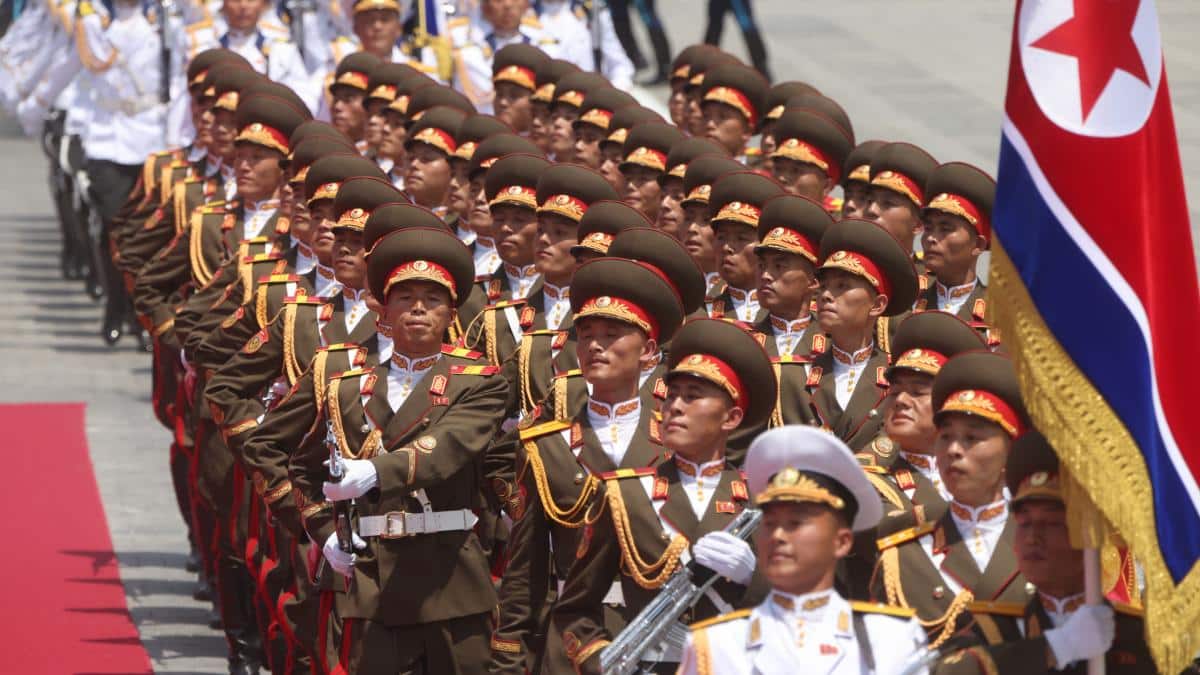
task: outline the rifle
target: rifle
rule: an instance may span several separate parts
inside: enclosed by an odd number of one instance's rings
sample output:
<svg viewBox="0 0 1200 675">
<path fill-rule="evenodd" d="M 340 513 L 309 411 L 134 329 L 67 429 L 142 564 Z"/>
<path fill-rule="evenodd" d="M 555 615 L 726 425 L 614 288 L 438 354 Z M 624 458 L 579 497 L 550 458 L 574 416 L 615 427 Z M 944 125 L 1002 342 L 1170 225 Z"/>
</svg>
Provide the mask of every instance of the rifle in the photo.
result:
<svg viewBox="0 0 1200 675">
<path fill-rule="evenodd" d="M 675 649 L 682 650 L 688 634 L 687 628 L 677 619 L 699 601 L 717 580 L 717 575 L 709 569 L 693 563 L 679 569 L 663 586 L 659 593 L 600 654 L 601 670 L 605 675 L 628 675 L 650 671 L 640 669 L 643 656 L 653 648 L 660 647 L 659 654 Z M 761 509 L 744 509 L 724 530 L 744 540 L 748 539 L 761 521 Z"/>
<path fill-rule="evenodd" d="M 350 509 L 353 505 L 353 500 L 349 500 L 349 504 L 345 501 L 331 501 L 331 503 L 339 549 L 346 553 L 354 553 L 353 536 L 353 527 L 351 521 Z M 329 481 L 333 483 L 339 483 L 345 474 L 345 467 L 332 425 L 327 423 L 327 433 L 325 439 L 326 446 L 330 453 L 329 468 Z"/>
</svg>

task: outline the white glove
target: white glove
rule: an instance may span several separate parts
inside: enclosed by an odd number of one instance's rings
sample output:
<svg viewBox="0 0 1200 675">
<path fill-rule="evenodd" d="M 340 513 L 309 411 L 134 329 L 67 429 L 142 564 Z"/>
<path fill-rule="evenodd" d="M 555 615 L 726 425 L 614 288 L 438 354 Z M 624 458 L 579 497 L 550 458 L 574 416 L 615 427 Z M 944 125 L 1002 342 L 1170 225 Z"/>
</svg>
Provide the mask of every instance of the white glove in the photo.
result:
<svg viewBox="0 0 1200 675">
<path fill-rule="evenodd" d="M 327 499 L 334 501 L 342 501 L 356 498 L 362 496 L 378 484 L 378 475 L 373 463 L 369 460 L 343 459 L 345 473 L 339 483 L 324 482 L 323 487 L 323 492 Z M 328 460 L 324 463 L 328 466 Z"/>
<path fill-rule="evenodd" d="M 1060 627 L 1048 630 L 1044 634 L 1048 644 L 1054 654 L 1058 670 L 1064 670 L 1072 663 L 1104 655 L 1112 644 L 1115 632 L 1115 622 L 1112 608 L 1106 605 L 1085 605 L 1078 608 Z"/>
<path fill-rule="evenodd" d="M 357 557 L 355 553 L 347 553 L 341 550 L 339 546 L 336 531 L 327 538 L 322 549 L 323 555 L 333 569 L 344 576 L 351 577 Z M 352 543 L 355 550 L 362 550 L 366 548 L 366 543 L 356 534 L 352 534 Z"/>
<path fill-rule="evenodd" d="M 748 585 L 751 579 L 756 566 L 756 558 L 748 543 L 729 533 L 722 531 L 716 531 L 703 536 L 692 546 L 692 555 L 696 562 L 741 585 Z"/>
</svg>

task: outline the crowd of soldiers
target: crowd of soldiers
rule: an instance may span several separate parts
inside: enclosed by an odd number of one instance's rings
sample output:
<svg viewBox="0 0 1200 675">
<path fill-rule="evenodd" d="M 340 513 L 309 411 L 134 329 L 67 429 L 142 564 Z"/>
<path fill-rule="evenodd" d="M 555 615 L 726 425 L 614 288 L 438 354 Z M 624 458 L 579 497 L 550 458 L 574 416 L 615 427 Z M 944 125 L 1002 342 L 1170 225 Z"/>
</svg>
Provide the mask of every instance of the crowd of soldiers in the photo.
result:
<svg viewBox="0 0 1200 675">
<path fill-rule="evenodd" d="M 1088 659 L 1105 658 L 1111 673 L 1155 673 L 1142 632 L 1135 573 L 1122 603 L 1084 604 L 1083 554 L 1069 541 L 1058 459 L 1031 422 L 1000 335 L 987 324 L 987 289 L 975 270 L 990 241 L 995 181 L 965 162 L 942 163 L 911 142 L 860 141 L 844 108 L 805 82 L 774 83 L 716 46 L 687 46 L 671 63 L 668 120 L 628 94 L 629 60 L 609 49 L 593 61 L 591 16 L 561 1 L 485 0 L 430 32 L 429 3 L 363 0 L 289 17 L 309 34 L 298 49 L 264 0 L 226 0 L 183 28 L 176 74 L 160 48 L 173 34 L 128 0 L 107 7 L 57 0 L 28 7 L 3 40 L 3 102 L 51 147 L 65 241 L 64 272 L 100 279 L 114 341 L 134 322 L 153 350 L 152 407 L 171 434 L 169 472 L 199 577 L 197 597 L 211 599 L 233 673 L 600 673 L 646 625 L 637 618 L 679 574 L 712 583 L 673 618 L 692 629 L 633 655 L 652 673 L 1082 672 Z M 155 93 L 159 78 L 180 82 L 165 105 Z M 164 127 L 187 142 L 162 151 Z M 742 527 L 747 510 L 762 512 L 758 528 Z"/>
</svg>

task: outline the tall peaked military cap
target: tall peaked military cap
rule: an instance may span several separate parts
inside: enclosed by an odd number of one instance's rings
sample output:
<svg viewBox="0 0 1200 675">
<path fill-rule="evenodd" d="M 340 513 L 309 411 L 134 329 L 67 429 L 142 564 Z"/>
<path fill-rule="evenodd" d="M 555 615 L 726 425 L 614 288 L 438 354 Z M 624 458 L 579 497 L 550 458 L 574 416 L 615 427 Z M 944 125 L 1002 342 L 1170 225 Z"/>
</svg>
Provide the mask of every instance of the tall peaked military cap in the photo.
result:
<svg viewBox="0 0 1200 675">
<path fill-rule="evenodd" d="M 360 155 L 352 148 L 336 148 L 333 154 L 324 154 L 307 165 L 306 176 L 304 180 L 304 193 L 310 207 L 314 202 L 324 199 L 335 199 L 338 195 L 342 184 L 350 179 L 359 177 L 385 180 L 386 176 L 376 163 Z M 307 153 L 310 144 L 326 144 L 329 139 L 315 138 L 307 141 L 302 146 Z"/>
<path fill-rule="evenodd" d="M 863 278 L 878 292 L 887 296 L 889 301 L 883 315 L 893 316 L 911 309 L 918 292 L 917 274 L 910 257 L 895 237 L 876 223 L 857 219 L 845 219 L 834 224 L 826 232 L 821 241 L 819 270 L 839 269 Z"/>
<path fill-rule="evenodd" d="M 686 322 L 673 339 L 668 359 L 668 381 L 681 376 L 697 377 L 720 387 L 745 414 L 740 428 L 753 427 L 767 420 L 777 401 L 777 383 L 770 360 L 759 341 L 739 323 L 723 319 L 697 318 Z"/>
<path fill-rule="evenodd" d="M 987 348 L 987 344 L 978 331 L 951 313 L 936 311 L 915 312 L 901 322 L 891 343 L 893 362 L 886 374 L 889 381 L 898 370 L 908 370 L 936 376 L 946 362 L 959 353 Z"/>
<path fill-rule="evenodd" d="M 357 155 L 361 157 L 353 144 L 342 139 L 330 136 L 311 136 L 303 141 L 298 145 L 293 145 L 288 161 L 292 172 L 289 179 L 289 183 L 296 185 L 302 190 L 310 171 L 312 164 L 322 158 L 340 155 Z"/>
<path fill-rule="evenodd" d="M 469 297 L 475 274 L 473 258 L 470 249 L 444 226 L 435 228 L 411 227 L 396 230 L 375 241 L 368 257 L 368 285 L 373 296 L 382 303 L 386 302 L 388 291 L 397 284 L 410 281 L 423 281 L 439 284 L 448 290 L 455 305 L 460 307 Z"/>
<path fill-rule="evenodd" d="M 757 70 L 745 65 L 730 63 L 719 65 L 705 73 L 702 89 L 702 101 L 719 103 L 732 107 L 745 117 L 751 129 L 756 129 L 765 113 L 767 93 L 770 86 L 765 77 Z"/>
<path fill-rule="evenodd" d="M 601 141 L 601 146 L 612 144 L 623 146 L 631 128 L 637 124 L 654 121 L 664 122 L 663 117 L 651 109 L 636 104 L 623 107 L 615 111 L 609 122 L 607 137 Z"/>
<path fill-rule="evenodd" d="M 550 58 L 545 52 L 533 45 L 522 43 L 514 43 L 497 50 L 494 56 L 492 70 L 492 78 L 494 83 L 509 82 L 533 92 L 537 90 L 538 72 Z"/>
<path fill-rule="evenodd" d="M 366 90 L 367 94 L 366 101 L 377 100 L 390 103 L 396 100 L 399 85 L 409 79 L 424 75 L 408 64 L 384 62 L 370 71 Z"/>
<path fill-rule="evenodd" d="M 680 140 L 672 145 L 666 159 L 666 171 L 658 177 L 660 185 L 670 178 L 678 178 L 682 180 L 685 174 L 689 163 L 694 159 L 703 155 L 712 154 L 728 156 L 726 149 L 720 144 L 710 139 L 702 137 L 693 137 Z"/>
<path fill-rule="evenodd" d="M 293 107 L 302 112 L 306 121 L 312 120 L 312 115 L 307 105 L 294 90 L 286 85 L 266 79 L 262 79 L 245 87 L 241 93 L 241 100 L 251 96 L 262 95 L 273 96 L 287 102 Z"/>
<path fill-rule="evenodd" d="M 571 303 L 575 322 L 593 316 L 625 322 L 642 329 L 650 338 L 664 342 L 670 341 L 685 317 L 681 301 L 671 280 L 660 270 L 648 264 L 623 258 L 603 257 L 583 263 L 576 271 L 571 283 Z"/>
<path fill-rule="evenodd" d="M 679 295 L 685 315 L 693 314 L 704 304 L 707 288 L 707 282 L 703 272 L 692 257 L 678 240 L 655 227 L 636 227 L 619 231 L 608 249 L 608 256 L 626 258 L 649 264 L 661 270 L 672 283 Z"/>
<path fill-rule="evenodd" d="M 352 177 L 345 180 L 340 187 L 334 202 L 334 212 L 337 218 L 335 227 L 362 230 L 372 212 L 381 205 L 391 203 L 402 203 L 409 200 L 385 178 L 369 177 Z"/>
<path fill-rule="evenodd" d="M 858 144 L 849 154 L 844 162 L 841 182 L 844 188 L 849 182 L 859 182 L 869 184 L 871 177 L 871 166 L 878 151 L 889 143 L 881 140 L 869 140 Z"/>
<path fill-rule="evenodd" d="M 690 61 L 688 80 L 684 90 L 700 92 L 703 88 L 709 71 L 721 65 L 731 64 L 736 65 L 744 65 L 738 58 L 716 47 L 712 49 L 698 51 Z"/>
<path fill-rule="evenodd" d="M 850 118 L 842 106 L 829 97 L 816 93 L 802 93 L 788 99 L 785 103 L 784 110 L 795 108 L 813 110 L 825 116 L 834 122 L 845 131 L 853 147 L 855 138 L 854 129 Z"/>
<path fill-rule="evenodd" d="M 554 104 L 563 104 L 578 108 L 589 93 L 594 90 L 611 86 L 610 82 L 605 78 L 597 73 L 579 70 L 565 75 L 557 81 L 554 97 Z"/>
<path fill-rule="evenodd" d="M 983 237 L 990 242 L 992 209 L 995 196 L 995 181 L 981 169 L 962 162 L 951 162 L 936 167 L 930 175 L 925 186 L 926 203 L 925 210 L 941 211 L 964 219 Z"/>
<path fill-rule="evenodd" d="M 610 200 L 602 200 L 592 204 L 579 222 L 577 237 L 579 242 L 571 248 L 571 254 L 576 255 L 589 251 L 602 255 L 608 255 L 609 247 L 616 236 L 623 230 L 639 227 L 648 227 L 653 224 L 639 211 L 620 201 Z"/>
<path fill-rule="evenodd" d="M 374 55 L 367 52 L 360 51 L 347 55 L 337 64 L 332 82 L 328 85 L 331 92 L 340 87 L 346 87 L 364 94 L 368 93 L 368 88 L 372 72 L 384 62 Z"/>
<path fill-rule="evenodd" d="M 588 125 L 595 126 L 607 135 L 612 117 L 617 110 L 632 105 L 637 105 L 637 100 L 630 94 L 614 87 L 609 86 L 595 89 L 590 91 L 579 106 L 580 116 L 571 124 L 577 129 L 582 125 Z"/>
<path fill-rule="evenodd" d="M 933 171 L 938 165 L 937 161 L 927 152 L 912 144 L 903 142 L 893 142 L 880 147 L 871 161 L 871 185 L 889 189 L 910 199 L 918 209 L 925 205 L 925 187 Z"/>
<path fill-rule="evenodd" d="M 615 190 L 601 174 L 580 165 L 572 164 L 556 164 L 549 166 L 542 174 L 536 187 L 537 213 L 552 213 L 565 217 L 578 223 L 592 203 L 602 200 L 617 200 L 618 196 Z"/>
<path fill-rule="evenodd" d="M 721 51 L 716 47 L 703 42 L 687 46 L 677 54 L 671 65 L 670 84 L 674 85 L 681 81 L 686 82 L 690 79 L 692 62 L 703 52 L 710 51 L 717 52 Z"/>
<path fill-rule="evenodd" d="M 948 360 L 934 379 L 932 398 L 935 422 L 940 423 L 946 415 L 954 413 L 975 416 L 997 424 L 1013 438 L 1021 436 L 1031 425 L 1021 394 L 1014 366 L 1009 357 L 985 350 L 960 353 Z"/>
<path fill-rule="evenodd" d="M 501 158 L 510 154 L 528 154 L 542 157 L 543 153 L 534 143 L 526 138 L 510 132 L 491 135 L 481 141 L 476 147 L 469 164 L 468 174 L 471 179 L 475 178 L 479 171 L 487 171 Z"/>
<path fill-rule="evenodd" d="M 441 85 L 423 73 L 418 72 L 416 75 L 403 80 L 397 84 L 395 98 L 387 104 L 386 110 L 398 113 L 406 117 L 406 125 L 411 100 L 414 93 L 424 88 Z"/>
<path fill-rule="evenodd" d="M 252 94 L 240 100 L 236 114 L 237 127 L 239 131 L 235 139 L 237 143 L 250 143 L 262 146 L 279 152 L 285 157 L 290 153 L 290 135 L 300 124 L 309 119 L 306 109 L 298 109 L 289 102 L 276 96 L 261 94 Z"/>
<path fill-rule="evenodd" d="M 805 94 L 820 94 L 819 90 L 810 84 L 799 81 L 787 81 L 773 84 L 768 91 L 765 102 L 765 108 L 764 121 L 772 121 L 778 119 L 783 112 L 787 103 L 791 98 Z"/>
<path fill-rule="evenodd" d="M 374 209 L 365 224 L 363 232 L 363 247 L 369 253 L 378 241 L 393 232 L 408 228 L 421 228 L 438 229 L 451 232 L 450 226 L 440 217 L 428 209 L 414 204 L 401 202 L 383 204 Z"/>
<path fill-rule="evenodd" d="M 552 58 L 541 64 L 537 70 L 537 88 L 530 100 L 535 102 L 549 104 L 553 103 L 558 81 L 568 74 L 580 71 L 578 66 L 566 60 Z"/>
<path fill-rule="evenodd" d="M 852 452 L 839 438 L 823 430 L 804 425 L 789 425 L 769 430 L 758 436 L 749 447 L 744 468 L 749 489 L 757 505 L 804 502 L 822 504 L 842 513 L 854 532 L 873 529 L 882 517 L 883 509 L 875 491 Z"/>
<path fill-rule="evenodd" d="M 1029 430 L 1014 441 L 1006 463 L 1005 479 L 1011 495 L 1010 506 L 1014 509 L 1026 501 L 1035 500 L 1064 501 L 1060 471 L 1060 461 L 1055 451 L 1043 434 L 1036 430 Z"/>
<path fill-rule="evenodd" d="M 488 170 L 484 178 L 485 194 L 490 207 L 502 205 L 517 206 L 536 211 L 538 206 L 537 197 L 537 186 L 540 177 L 552 164 L 539 153 L 512 153 L 499 158 Z"/>
<path fill-rule="evenodd" d="M 852 138 L 841 126 L 821 113 L 812 110 L 788 108 L 775 123 L 774 133 L 777 148 L 770 154 L 771 158 L 782 158 L 814 165 L 836 182 L 840 179 L 843 165 L 853 146 Z"/>
<path fill-rule="evenodd" d="M 466 117 L 465 113 L 460 110 L 446 106 L 439 106 L 428 109 L 409 129 L 403 145 L 409 149 L 413 144 L 422 143 L 429 145 L 445 153 L 448 158 L 453 156 L 457 149 L 456 137 L 461 126 Z"/>
<path fill-rule="evenodd" d="M 205 84 L 207 74 L 211 68 L 218 65 L 223 67 L 233 64 L 237 64 L 247 68 L 251 67 L 249 63 L 245 58 L 233 51 L 223 48 L 216 48 L 201 51 L 188 63 L 186 74 L 189 92 L 194 96 L 203 91 L 200 87 Z"/>
<path fill-rule="evenodd" d="M 674 144 L 683 140 L 686 135 L 677 127 L 666 122 L 650 121 L 634 125 L 630 130 L 622 148 L 623 159 L 619 167 L 623 172 L 638 165 L 661 173 L 666 171 L 667 156 Z"/>
<path fill-rule="evenodd" d="M 290 144 L 294 151 L 305 141 L 311 138 L 320 137 L 343 141 L 353 146 L 352 141 L 343 133 L 327 122 L 319 120 L 308 120 L 296 127 L 290 138 Z"/>
<path fill-rule="evenodd" d="M 206 76 L 205 92 L 211 87 L 216 98 L 213 108 L 230 112 L 236 112 L 242 90 L 255 83 L 263 80 L 264 76 L 249 67 L 243 67 L 239 64 L 231 64 L 225 67 L 211 68 Z"/>
<path fill-rule="evenodd" d="M 768 199 L 785 193 L 784 188 L 773 179 L 753 171 L 739 171 L 721 176 L 713 185 L 708 204 L 711 216 L 710 225 L 715 228 L 720 224 L 729 223 L 747 226 L 757 231 L 762 208 Z"/>
<path fill-rule="evenodd" d="M 771 250 L 802 256 L 815 265 L 819 261 L 820 243 L 825 233 L 834 223 L 833 219 L 820 203 L 802 196 L 783 194 L 768 199 L 763 205 L 758 224 L 759 243 L 755 251 Z"/>
<path fill-rule="evenodd" d="M 412 123 L 419 120 L 427 110 L 440 106 L 444 106 L 456 109 L 467 115 L 476 113 L 477 111 L 469 99 L 461 93 L 447 86 L 435 84 L 415 89 L 410 95 L 405 113 Z"/>
<path fill-rule="evenodd" d="M 483 114 L 476 114 L 465 117 L 459 127 L 455 138 L 457 146 L 452 158 L 470 162 L 476 149 L 481 141 L 490 136 L 502 133 L 515 133 L 511 127 L 494 116 Z"/>
<path fill-rule="evenodd" d="M 728 157 L 726 152 L 719 154 L 706 154 L 693 159 L 688 165 L 684 175 L 684 191 L 685 197 L 682 204 L 707 205 L 709 201 L 713 185 L 723 175 L 747 170 L 745 165 L 732 158 Z"/>
</svg>

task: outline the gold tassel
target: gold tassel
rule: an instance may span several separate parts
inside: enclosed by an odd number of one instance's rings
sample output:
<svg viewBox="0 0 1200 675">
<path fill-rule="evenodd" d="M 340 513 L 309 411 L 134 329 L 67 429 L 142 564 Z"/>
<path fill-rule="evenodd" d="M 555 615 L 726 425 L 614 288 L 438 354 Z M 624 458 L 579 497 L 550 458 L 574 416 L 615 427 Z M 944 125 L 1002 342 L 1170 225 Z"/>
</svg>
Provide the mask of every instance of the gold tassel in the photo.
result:
<svg viewBox="0 0 1200 675">
<path fill-rule="evenodd" d="M 566 509 L 559 508 L 547 480 L 545 467 L 541 460 L 539 450 L 535 441 L 529 440 L 524 443 L 527 459 L 527 467 L 532 472 L 537 491 L 545 513 L 550 520 L 560 525 L 573 529 L 578 528 L 585 524 L 586 510 L 595 495 L 599 486 L 599 480 L 590 472 L 581 488 L 579 496 L 574 504 Z"/>
<path fill-rule="evenodd" d="M 611 514 L 618 543 L 621 550 L 622 567 L 640 587 L 650 590 L 658 589 L 668 580 L 678 567 L 680 555 L 689 547 L 688 539 L 676 533 L 659 559 L 649 564 L 640 555 L 620 490 L 619 479 L 611 479 L 606 482 L 606 495 Z"/>
<path fill-rule="evenodd" d="M 297 305 L 289 303 L 284 306 L 282 319 L 283 335 L 283 350 L 282 357 L 285 373 L 290 383 L 294 384 L 301 376 L 302 369 L 296 359 L 295 348 L 295 320 L 297 309 Z"/>
<path fill-rule="evenodd" d="M 780 389 L 782 374 L 781 364 L 777 362 L 772 364 L 772 367 L 777 384 L 775 405 L 769 421 L 768 428 L 780 427 L 784 425 L 782 416 L 781 399 L 781 394 Z"/>
</svg>

